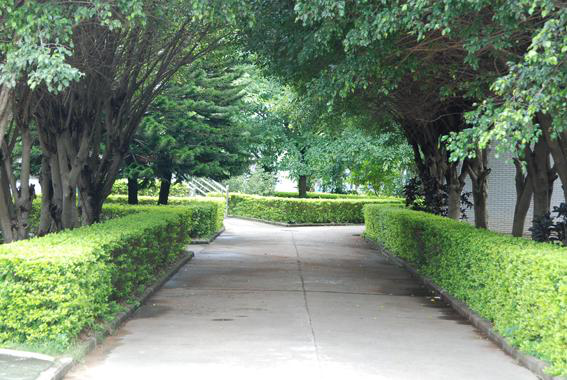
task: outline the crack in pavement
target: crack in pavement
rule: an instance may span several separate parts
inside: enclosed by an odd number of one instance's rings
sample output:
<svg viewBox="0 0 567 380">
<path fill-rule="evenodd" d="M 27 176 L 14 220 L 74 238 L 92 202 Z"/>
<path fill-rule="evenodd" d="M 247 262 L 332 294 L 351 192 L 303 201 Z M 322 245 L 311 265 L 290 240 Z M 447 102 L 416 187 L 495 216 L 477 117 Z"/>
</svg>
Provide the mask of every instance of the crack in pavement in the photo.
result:
<svg viewBox="0 0 567 380">
<path fill-rule="evenodd" d="M 305 307 L 309 325 L 311 333 L 312 343 L 314 347 L 316 359 L 319 364 L 321 363 L 320 357 L 319 348 L 314 329 L 312 321 L 312 318 L 307 298 L 307 292 L 305 286 L 305 282 L 302 269 L 302 265 L 300 256 L 298 248 L 295 239 L 294 232 L 290 230 L 292 243 L 294 247 L 296 254 L 296 259 L 298 271 L 298 274 L 300 278 Z"/>
</svg>

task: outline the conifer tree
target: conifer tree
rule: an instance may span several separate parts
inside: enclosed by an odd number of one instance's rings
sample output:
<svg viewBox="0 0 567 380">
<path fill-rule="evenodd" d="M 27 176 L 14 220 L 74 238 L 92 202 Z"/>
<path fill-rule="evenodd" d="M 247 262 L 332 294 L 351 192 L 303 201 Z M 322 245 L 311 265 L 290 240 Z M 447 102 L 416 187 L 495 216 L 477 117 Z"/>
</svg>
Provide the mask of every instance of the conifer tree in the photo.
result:
<svg viewBox="0 0 567 380">
<path fill-rule="evenodd" d="M 131 147 L 130 163 L 125 171 L 133 188 L 140 179 L 160 179 L 159 204 L 167 204 L 172 181 L 182 181 L 191 176 L 202 176 L 220 180 L 242 173 L 249 164 L 248 140 L 250 136 L 244 124 L 238 122 L 236 118 L 245 85 L 242 77 L 246 69 L 231 62 L 225 62 L 221 59 L 191 72 L 183 72 L 152 104 L 148 113 L 144 119 Z M 134 203 L 134 191 L 129 202 Z"/>
</svg>

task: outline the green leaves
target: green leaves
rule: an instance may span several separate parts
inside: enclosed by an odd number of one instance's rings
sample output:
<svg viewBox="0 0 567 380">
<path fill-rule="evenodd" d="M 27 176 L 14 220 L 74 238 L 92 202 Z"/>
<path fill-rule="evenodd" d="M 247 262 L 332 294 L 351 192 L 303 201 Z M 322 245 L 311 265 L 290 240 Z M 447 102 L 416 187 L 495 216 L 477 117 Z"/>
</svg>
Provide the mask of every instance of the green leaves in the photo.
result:
<svg viewBox="0 0 567 380">
<path fill-rule="evenodd" d="M 224 202 L 212 200 L 204 202 L 189 201 L 185 198 L 178 206 L 127 206 L 116 204 L 105 205 L 104 213 L 115 217 L 102 223 L 24 241 L 0 245 L 0 345 L 21 344 L 33 345 L 39 349 L 49 348 L 58 352 L 65 350 L 85 328 L 93 326 L 98 320 L 118 311 L 115 302 L 124 302 L 141 292 L 163 270 L 176 260 L 192 236 L 206 236 L 214 234 L 222 228 L 224 213 Z"/>
<path fill-rule="evenodd" d="M 8 0 L 1 0 L 0 5 L 0 42 L 0 65 L 0 85 L 13 87 L 19 79 L 25 77 L 31 90 L 44 83 L 51 92 L 59 92 L 68 87 L 71 82 L 80 78 L 81 74 L 78 68 L 72 66 L 68 61 L 73 49 L 72 30 L 87 21 L 97 23 L 108 27 L 112 30 L 120 27 L 126 22 L 135 22 L 142 18 L 142 2 L 137 0 L 122 0 L 114 3 L 98 0 L 79 2 L 39 2 L 35 1 L 15 2 Z"/>
<path fill-rule="evenodd" d="M 411 210 L 370 204 L 364 207 L 365 235 L 383 245 L 386 250 L 410 263 L 418 272 L 427 277 L 456 298 L 464 302 L 473 310 L 493 323 L 495 329 L 513 345 L 525 352 L 536 356 L 550 363 L 549 374 L 567 374 L 567 359 L 565 348 L 567 341 L 567 321 L 565 317 L 567 293 L 567 259 L 566 248 L 560 248 L 551 244 L 533 242 L 522 238 L 515 238 L 475 228 L 470 225 L 445 218 Z"/>
<path fill-rule="evenodd" d="M 401 205 L 402 200 L 395 198 L 380 198 L 318 199 L 314 198 L 308 199 L 273 197 L 266 197 L 238 194 L 230 194 L 229 211 L 231 215 L 249 217 L 265 220 L 296 224 L 307 223 L 361 223 L 363 219 L 362 209 L 365 204 L 379 203 L 384 204 Z"/>
<path fill-rule="evenodd" d="M 249 165 L 249 139 L 248 126 L 239 120 L 238 112 L 245 85 L 240 81 L 247 69 L 233 60 L 219 53 L 220 57 L 212 56 L 192 70 L 184 70 L 175 78 L 162 95 L 158 96 L 151 105 L 130 148 L 132 154 L 126 171 L 135 177 L 162 178 L 166 180 L 172 173 L 177 181 L 183 180 L 190 176 L 203 176 L 219 179 L 225 179 L 231 175 L 240 173 Z M 148 171 L 139 170 L 144 166 Z"/>
</svg>

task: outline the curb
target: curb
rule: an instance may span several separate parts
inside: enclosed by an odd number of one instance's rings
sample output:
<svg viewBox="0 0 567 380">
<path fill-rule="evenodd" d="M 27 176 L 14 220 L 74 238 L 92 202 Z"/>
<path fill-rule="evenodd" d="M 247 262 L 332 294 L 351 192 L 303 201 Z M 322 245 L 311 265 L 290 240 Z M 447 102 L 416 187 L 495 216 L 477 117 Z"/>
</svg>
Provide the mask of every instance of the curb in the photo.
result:
<svg viewBox="0 0 567 380">
<path fill-rule="evenodd" d="M 179 269 L 194 257 L 194 252 L 186 250 L 184 255 L 175 263 L 152 285 L 148 287 L 136 301 L 138 301 L 129 307 L 128 310 L 118 314 L 114 319 L 105 326 L 103 333 L 90 336 L 84 342 L 80 343 L 77 351 L 79 352 L 76 358 L 68 357 L 57 358 L 52 366 L 39 375 L 35 380 L 62 380 L 65 375 L 85 356 L 96 348 L 107 336 L 111 335 L 132 316 L 134 312 L 158 290 L 175 274 L 179 271 Z"/>
<path fill-rule="evenodd" d="M 211 237 L 207 239 L 202 239 L 196 238 L 198 239 L 192 239 L 190 243 L 191 245 L 194 244 L 209 244 L 212 242 L 220 235 L 225 231 L 225 227 L 222 228 L 222 229 L 218 231 Z"/>
<path fill-rule="evenodd" d="M 281 222 L 267 220 L 249 217 L 229 215 L 230 218 L 241 219 L 245 220 L 259 222 L 278 226 L 287 227 L 315 227 L 336 226 L 360 226 L 364 223 L 299 223 L 293 224 Z"/>
<path fill-rule="evenodd" d="M 386 257 L 392 264 L 402 267 L 429 289 L 440 296 L 441 299 L 483 333 L 494 343 L 507 354 L 517 361 L 521 365 L 529 370 L 542 380 L 567 380 L 567 378 L 548 375 L 545 370 L 549 365 L 544 361 L 530 355 L 521 352 L 516 348 L 511 345 L 500 335 L 495 331 L 491 322 L 480 316 L 463 302 L 453 297 L 445 290 L 437 285 L 430 279 L 420 274 L 409 264 L 404 260 L 391 254 L 381 245 L 377 242 L 365 236 L 362 238 L 366 241 L 382 255 Z"/>
<path fill-rule="evenodd" d="M 51 362 L 53 362 L 57 359 L 55 357 L 48 355 L 34 352 L 14 350 L 12 349 L 0 349 L 0 355 L 17 357 L 22 358 L 30 359 L 34 359 Z"/>
</svg>

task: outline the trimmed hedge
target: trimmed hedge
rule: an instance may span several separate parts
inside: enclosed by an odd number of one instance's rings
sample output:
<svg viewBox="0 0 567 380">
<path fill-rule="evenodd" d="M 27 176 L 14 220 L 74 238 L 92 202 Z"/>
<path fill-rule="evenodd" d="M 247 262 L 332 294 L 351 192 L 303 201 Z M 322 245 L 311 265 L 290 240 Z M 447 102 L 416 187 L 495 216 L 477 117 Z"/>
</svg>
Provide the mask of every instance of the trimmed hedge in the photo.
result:
<svg viewBox="0 0 567 380">
<path fill-rule="evenodd" d="M 402 204 L 397 200 L 375 198 L 361 199 L 310 199 L 267 197 L 231 193 L 229 200 L 229 214 L 233 216 L 251 217 L 264 220 L 296 224 L 327 223 L 363 223 L 362 207 L 366 204 L 372 203 L 391 204 Z"/>
<path fill-rule="evenodd" d="M 412 264 L 417 271 L 428 277 L 455 297 L 469 305 L 478 314 L 492 322 L 497 332 L 522 351 L 540 358 L 551 364 L 550 371 L 554 374 L 567 374 L 567 249 L 550 244 L 540 243 L 477 229 L 465 223 L 411 210 L 374 205 L 367 205 L 364 210 L 366 229 L 365 235 L 383 245 L 386 250 Z"/>
<path fill-rule="evenodd" d="M 192 230 L 190 234 L 191 238 L 208 238 L 213 236 L 223 228 L 226 204 L 226 199 L 209 197 L 196 197 L 192 198 L 186 197 L 169 197 L 169 206 L 186 206 L 203 205 L 207 206 L 195 209 L 193 216 L 193 221 Z M 114 204 L 125 205 L 130 208 L 151 205 L 156 205 L 158 198 L 149 196 L 139 196 L 139 206 L 127 205 L 127 196 L 116 195 L 110 195 L 107 199 L 105 206 Z"/>
<path fill-rule="evenodd" d="M 346 194 L 329 193 L 319 192 L 307 192 L 307 198 L 326 199 L 363 199 L 367 198 L 376 199 L 378 198 L 381 199 L 400 200 L 400 198 L 392 197 L 380 197 L 372 195 Z M 294 198 L 299 198 L 299 192 L 274 192 L 273 197 Z"/>
<path fill-rule="evenodd" d="M 205 215 L 216 215 L 216 209 L 213 203 L 195 203 L 184 207 L 144 206 L 133 207 L 116 204 L 105 206 L 105 213 L 116 217 L 105 222 L 0 246 L 0 344 L 4 346 L 24 344 L 38 348 L 47 347 L 51 350 L 62 351 L 74 341 L 84 329 L 95 326 L 96 322 L 116 312 L 118 304 L 141 292 L 164 269 L 176 261 L 195 231 L 208 231 L 217 221 L 210 221 L 205 229 L 197 225 Z"/>
<path fill-rule="evenodd" d="M 170 188 L 170 196 L 176 196 L 183 197 L 189 195 L 189 189 L 187 185 L 183 183 L 173 183 Z M 114 182 L 111 194 L 114 195 L 128 195 L 127 179 L 119 179 Z M 159 196 L 161 181 L 157 179 L 152 186 L 145 188 L 139 190 L 138 194 L 142 196 Z"/>
</svg>

